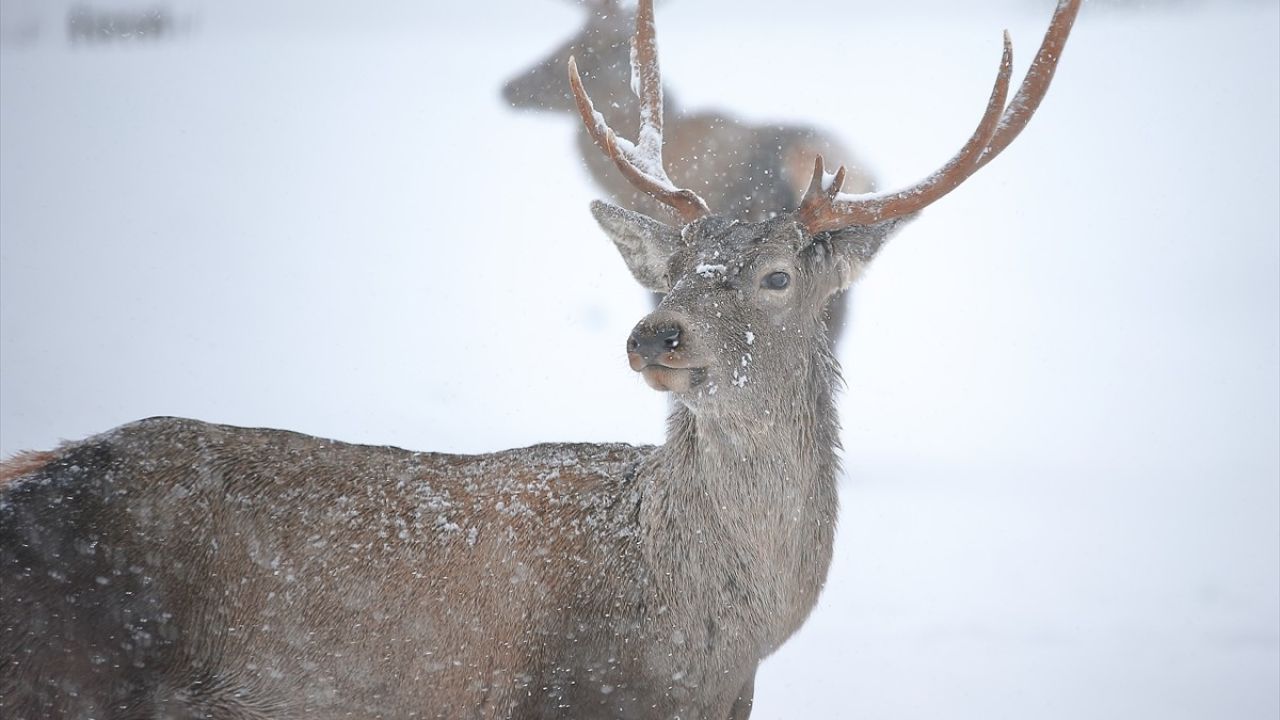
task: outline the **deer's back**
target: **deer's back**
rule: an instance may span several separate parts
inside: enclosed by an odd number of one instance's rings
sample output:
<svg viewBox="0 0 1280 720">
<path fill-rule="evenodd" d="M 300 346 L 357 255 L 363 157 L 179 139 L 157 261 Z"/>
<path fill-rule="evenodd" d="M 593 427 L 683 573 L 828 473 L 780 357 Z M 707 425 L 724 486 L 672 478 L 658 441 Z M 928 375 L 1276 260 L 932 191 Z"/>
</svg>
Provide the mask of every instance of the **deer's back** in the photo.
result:
<svg viewBox="0 0 1280 720">
<path fill-rule="evenodd" d="M 527 671 L 563 658 L 567 623 L 608 613 L 615 600 L 598 579 L 627 573 L 638 495 L 631 472 L 649 449 L 620 445 L 544 445 L 481 456 L 460 456 L 345 444 L 283 431 L 234 428 L 174 418 L 139 422 L 61 449 L 4 486 L 0 509 L 0 695 L 19 718 L 57 714 L 102 716 L 111 707 L 183 717 L 224 708 L 230 717 L 355 714 L 361 716 L 505 716 L 540 678 Z"/>
</svg>

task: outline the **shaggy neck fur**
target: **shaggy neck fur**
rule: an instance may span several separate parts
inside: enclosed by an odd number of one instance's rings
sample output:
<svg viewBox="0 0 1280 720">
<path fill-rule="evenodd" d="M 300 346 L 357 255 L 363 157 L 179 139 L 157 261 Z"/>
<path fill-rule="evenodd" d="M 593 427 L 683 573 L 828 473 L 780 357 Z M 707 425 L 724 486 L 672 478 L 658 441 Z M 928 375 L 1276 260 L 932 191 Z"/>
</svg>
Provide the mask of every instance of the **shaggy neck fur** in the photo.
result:
<svg viewBox="0 0 1280 720">
<path fill-rule="evenodd" d="M 777 380 L 787 386 L 771 388 L 768 394 L 776 402 L 751 414 L 702 411 L 680 405 L 670 417 L 668 439 L 642 470 L 643 494 L 641 521 L 647 559 L 664 605 L 725 609 L 721 616 L 710 619 L 730 632 L 736 629 L 766 655 L 803 622 L 821 590 L 829 565 L 837 512 L 838 424 L 834 401 L 840 372 L 823 341 L 796 371 Z M 771 635 L 753 636 L 762 627 L 774 628 Z M 779 628 L 777 617 L 788 620 Z"/>
</svg>

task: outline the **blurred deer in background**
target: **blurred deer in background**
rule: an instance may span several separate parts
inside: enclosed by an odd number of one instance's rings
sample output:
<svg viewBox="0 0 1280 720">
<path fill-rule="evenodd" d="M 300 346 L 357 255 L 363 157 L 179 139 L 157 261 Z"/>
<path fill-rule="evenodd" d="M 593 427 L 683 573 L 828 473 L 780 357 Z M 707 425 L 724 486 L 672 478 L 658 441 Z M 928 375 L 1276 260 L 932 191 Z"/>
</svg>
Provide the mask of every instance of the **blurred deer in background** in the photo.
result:
<svg viewBox="0 0 1280 720">
<path fill-rule="evenodd" d="M 756 666 L 802 626 L 827 578 L 837 515 L 838 371 L 821 316 L 832 297 L 849 286 L 894 230 L 994 158 L 1020 133 L 1045 95 L 1080 2 L 1062 0 L 1018 93 L 1007 103 L 1012 63 L 1008 36 L 993 91 L 978 127 L 959 153 L 932 175 L 907 189 L 865 196 L 842 193 L 845 169 L 829 175 L 818 157 L 798 208 L 757 223 L 712 213 L 700 194 L 669 181 L 662 163 L 662 99 L 651 4 L 642 1 L 635 23 L 642 119 L 637 144 L 621 139 L 595 110 L 572 60 L 568 65 L 576 104 L 591 136 L 621 175 L 678 214 L 678 226 L 598 201 L 591 210 L 639 282 L 665 297 L 626 340 L 630 366 L 652 386 L 677 398 L 664 445 L 550 444 L 471 457 L 341 443 L 279 430 L 246 429 L 171 418 L 145 420 L 47 452 L 24 454 L 0 466 L 0 701 L 6 718 L 88 717 L 275 718 L 328 717 L 609 718 L 746 718 L 751 710 Z"/>
<path fill-rule="evenodd" d="M 807 187 L 814 157 L 819 155 L 847 166 L 846 189 L 853 193 L 873 191 L 875 182 L 855 156 L 830 134 L 810 126 L 771 123 L 749 124 L 719 112 L 690 112 L 679 107 L 667 93 L 665 100 L 665 151 L 670 176 L 703 197 L 722 214 L 743 221 L 760 221 L 795 210 Z M 575 103 L 564 82 L 564 66 L 574 56 L 586 91 L 596 97 L 607 97 L 619 117 L 617 130 L 625 137 L 635 137 L 639 127 L 640 99 L 632 92 L 630 42 L 637 6 L 618 0 L 588 0 L 582 3 L 587 12 L 585 23 L 574 36 L 504 86 L 502 95 L 513 108 L 576 114 Z M 619 206 L 657 218 L 671 211 L 620 177 L 612 163 L 592 150 L 593 141 L 588 132 L 579 132 L 578 143 L 593 181 Z M 829 307 L 830 339 L 837 343 L 847 315 L 847 299 L 843 297 Z"/>
</svg>

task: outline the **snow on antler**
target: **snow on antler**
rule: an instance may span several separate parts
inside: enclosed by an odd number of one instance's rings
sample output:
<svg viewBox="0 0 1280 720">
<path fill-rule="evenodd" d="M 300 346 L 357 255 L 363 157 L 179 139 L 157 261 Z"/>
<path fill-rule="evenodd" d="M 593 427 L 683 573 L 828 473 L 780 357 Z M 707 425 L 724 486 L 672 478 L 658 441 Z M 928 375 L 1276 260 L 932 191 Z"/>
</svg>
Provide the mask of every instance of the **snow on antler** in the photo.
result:
<svg viewBox="0 0 1280 720">
<path fill-rule="evenodd" d="M 640 100 L 640 126 L 636 143 L 616 136 L 601 113 L 596 111 L 582 83 L 574 57 L 569 59 L 569 78 L 579 112 L 590 134 L 634 186 L 674 209 L 685 223 L 710 214 L 707 204 L 693 191 L 677 187 L 666 174 L 662 158 L 663 104 L 661 77 L 658 62 L 652 0 L 642 0 L 639 4 L 631 53 L 632 89 Z"/>
</svg>

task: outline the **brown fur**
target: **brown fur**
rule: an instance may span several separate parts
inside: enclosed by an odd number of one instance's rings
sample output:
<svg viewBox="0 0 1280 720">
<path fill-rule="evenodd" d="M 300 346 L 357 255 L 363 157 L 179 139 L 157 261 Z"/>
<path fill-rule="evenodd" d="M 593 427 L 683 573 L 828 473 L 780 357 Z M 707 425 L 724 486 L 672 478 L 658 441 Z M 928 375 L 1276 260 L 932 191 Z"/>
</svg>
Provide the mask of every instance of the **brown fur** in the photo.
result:
<svg viewBox="0 0 1280 720">
<path fill-rule="evenodd" d="M 547 703 L 576 691 L 546 689 L 562 681 L 549 666 L 573 661 L 598 668 L 599 682 L 620 688 L 602 699 L 632 708 L 636 690 L 625 690 L 629 670 L 606 663 L 612 656 L 629 663 L 620 648 L 603 653 L 586 639 L 612 635 L 617 612 L 605 582 L 634 552 L 630 527 L 639 498 L 629 477 L 647 450 L 621 445 L 546 445 L 479 456 L 446 455 L 340 443 L 282 431 L 234 428 L 160 417 L 66 446 L 57 462 L 34 467 L 43 481 L 6 487 L 0 509 L 0 701 L 15 717 L 98 716 L 112 697 L 150 712 L 213 712 L 214 717 L 408 717 L 414 707 L 432 717 L 523 717 L 549 715 Z M 584 610 L 588 621 L 576 623 L 565 607 Z M 574 636 L 585 644 L 581 652 L 563 645 Z M 588 671 L 581 666 L 564 670 L 582 678 Z"/>
<path fill-rule="evenodd" d="M 36 473 L 56 458 L 55 453 L 47 451 L 22 451 L 6 460 L 0 462 L 0 488 L 22 477 Z"/>
</svg>

